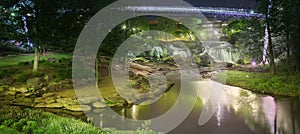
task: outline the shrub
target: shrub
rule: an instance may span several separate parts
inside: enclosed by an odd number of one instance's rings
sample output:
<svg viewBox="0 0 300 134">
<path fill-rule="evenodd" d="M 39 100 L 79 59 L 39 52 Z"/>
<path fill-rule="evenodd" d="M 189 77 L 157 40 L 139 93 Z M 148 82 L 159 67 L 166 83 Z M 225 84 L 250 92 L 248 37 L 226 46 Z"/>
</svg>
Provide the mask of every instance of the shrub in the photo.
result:
<svg viewBox="0 0 300 134">
<path fill-rule="evenodd" d="M 68 78 L 72 78 L 72 68 L 70 67 L 66 67 L 68 68 L 61 68 L 57 69 L 56 74 L 56 79 L 63 80 Z"/>
<path fill-rule="evenodd" d="M 0 72 L 0 79 L 6 78 L 16 73 L 17 71 L 17 69 L 11 68 L 9 69 L 1 69 Z"/>
<path fill-rule="evenodd" d="M 5 126 L 0 126 L 0 132 L 4 134 L 19 134 L 21 133 L 16 130 Z"/>
<path fill-rule="evenodd" d="M 26 81 L 30 76 L 30 72 L 26 71 L 24 72 L 23 72 L 19 74 L 16 75 L 15 78 L 17 82 L 26 82 Z"/>
</svg>

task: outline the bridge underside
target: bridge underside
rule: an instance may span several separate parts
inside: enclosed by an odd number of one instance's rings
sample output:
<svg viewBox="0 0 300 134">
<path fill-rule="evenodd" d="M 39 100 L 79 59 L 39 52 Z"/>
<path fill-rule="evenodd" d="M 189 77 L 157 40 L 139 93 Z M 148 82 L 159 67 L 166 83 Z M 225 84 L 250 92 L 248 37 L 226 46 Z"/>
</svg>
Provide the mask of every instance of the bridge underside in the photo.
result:
<svg viewBox="0 0 300 134">
<path fill-rule="evenodd" d="M 198 7 L 192 8 L 188 7 L 177 7 L 157 6 L 130 6 L 126 7 L 122 7 L 118 10 L 131 12 L 140 13 L 139 12 L 151 14 L 166 14 L 179 17 L 182 16 L 197 16 L 201 17 L 203 14 L 206 18 L 211 19 L 215 19 L 223 21 L 226 21 L 232 19 L 238 19 L 243 18 L 247 19 L 254 18 L 259 18 L 264 19 L 264 15 L 260 13 L 255 12 L 254 10 L 244 9 L 229 8 L 211 7 Z"/>
</svg>

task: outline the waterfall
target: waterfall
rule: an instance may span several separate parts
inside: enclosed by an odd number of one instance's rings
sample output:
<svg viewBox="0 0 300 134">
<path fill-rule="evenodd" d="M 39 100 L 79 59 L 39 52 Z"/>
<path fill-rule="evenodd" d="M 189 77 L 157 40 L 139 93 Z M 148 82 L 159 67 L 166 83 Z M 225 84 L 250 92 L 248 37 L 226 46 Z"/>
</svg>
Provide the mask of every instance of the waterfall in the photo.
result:
<svg viewBox="0 0 300 134">
<path fill-rule="evenodd" d="M 214 62 L 221 62 L 236 63 L 240 56 L 239 55 L 238 51 L 234 48 L 233 49 L 232 45 L 227 42 L 215 41 L 217 42 L 207 42 L 210 47 L 207 52 L 209 56 L 213 59 Z"/>
</svg>

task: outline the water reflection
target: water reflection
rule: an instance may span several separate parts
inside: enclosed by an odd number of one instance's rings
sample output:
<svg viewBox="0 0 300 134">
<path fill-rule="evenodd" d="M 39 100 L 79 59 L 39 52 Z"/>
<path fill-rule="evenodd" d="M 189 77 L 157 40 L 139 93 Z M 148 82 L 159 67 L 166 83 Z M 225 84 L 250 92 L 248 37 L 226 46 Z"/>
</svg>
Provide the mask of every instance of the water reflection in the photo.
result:
<svg viewBox="0 0 300 134">
<path fill-rule="evenodd" d="M 228 133 L 258 134 L 296 134 L 300 133 L 300 104 L 298 99 L 282 98 L 256 94 L 247 90 L 236 87 L 228 86 L 224 86 L 224 93 L 219 104 L 217 106 L 217 110 L 209 121 L 205 125 L 201 126 L 198 125 L 198 120 L 203 108 L 203 104 L 209 104 L 208 96 L 210 95 L 212 81 L 197 81 L 190 84 L 199 88 L 198 96 L 199 98 L 196 103 L 193 110 L 187 118 L 177 128 L 170 132 L 171 134 L 194 133 L 207 133 L 211 134 Z M 170 91 L 165 94 L 156 102 L 150 105 L 134 105 L 130 108 L 126 108 L 119 110 L 119 114 L 126 117 L 138 120 L 155 118 L 155 117 L 159 116 L 169 110 L 174 104 L 178 96 L 180 84 L 178 82 Z M 104 127 L 110 127 L 113 119 L 115 118 L 111 117 L 101 116 L 99 122 L 99 126 Z M 124 128 L 127 126 L 133 124 L 124 124 Z M 187 97 L 186 101 L 188 102 L 189 98 Z M 104 110 L 102 114 L 106 115 Z M 95 115 L 99 117 L 99 113 Z M 182 90 L 189 90 L 187 88 Z"/>
<path fill-rule="evenodd" d="M 286 98 L 276 98 L 269 96 L 263 95 L 259 95 L 246 90 L 241 89 L 237 87 L 225 86 L 225 91 L 222 97 L 222 100 L 218 106 L 218 110 L 215 114 L 217 121 L 217 126 L 222 126 L 223 123 L 227 125 L 231 125 L 230 122 L 222 121 L 223 118 L 232 118 L 234 117 L 228 117 L 228 112 L 237 115 L 234 118 L 243 118 L 245 124 L 252 130 L 256 133 L 269 134 L 293 134 L 300 133 L 299 128 L 299 118 L 298 114 L 296 114 L 299 110 L 300 105 L 299 100 L 294 100 Z M 197 83 L 200 87 L 199 97 L 204 103 L 207 102 L 207 96 L 211 89 L 207 89 L 211 83 L 211 81 L 202 82 L 202 81 Z M 238 129 L 238 125 L 236 128 Z"/>
</svg>

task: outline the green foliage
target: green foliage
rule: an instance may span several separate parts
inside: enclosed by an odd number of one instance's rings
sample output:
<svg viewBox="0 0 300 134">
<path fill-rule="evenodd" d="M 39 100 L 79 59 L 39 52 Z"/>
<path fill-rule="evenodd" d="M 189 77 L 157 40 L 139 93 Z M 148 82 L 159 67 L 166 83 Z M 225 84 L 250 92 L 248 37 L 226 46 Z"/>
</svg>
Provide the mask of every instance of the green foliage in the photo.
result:
<svg viewBox="0 0 300 134">
<path fill-rule="evenodd" d="M 262 51 L 264 46 L 264 42 L 263 44 L 265 34 L 263 21 L 258 19 L 241 19 L 237 20 L 234 20 L 230 22 L 229 23 L 223 30 L 223 31 L 227 37 L 227 41 L 235 46 L 241 52 L 241 56 L 245 58 L 245 59 L 249 57 L 251 58 L 249 59 L 255 59 L 258 61 L 263 58 L 262 57 Z"/>
<path fill-rule="evenodd" d="M 22 55 L 18 56 L 9 56 L 1 58 L 0 59 L 0 68 L 3 67 L 9 67 L 19 65 L 26 65 L 31 63 L 32 60 L 33 62 L 34 57 L 31 55 Z M 46 57 L 49 58 L 61 59 L 63 58 L 67 59 L 71 59 L 71 56 L 73 55 L 66 54 L 54 53 Z M 45 63 L 45 60 L 44 61 Z"/>
<path fill-rule="evenodd" d="M 168 57 L 168 52 L 166 48 L 163 49 L 162 58 L 164 58 Z"/>
<path fill-rule="evenodd" d="M 81 121 L 70 118 L 60 117 L 50 113 L 46 113 L 41 111 L 27 109 L 23 110 L 10 108 L 1 108 L 0 111 L 1 115 L 0 119 L 1 125 L 0 130 L 4 129 L 8 131 L 9 130 L 14 130 L 15 132 L 19 131 L 21 132 L 31 134 L 29 133 L 38 134 L 58 134 L 67 133 L 86 134 L 90 134 L 92 133 L 99 134 L 108 133 L 104 131 L 103 131 L 92 125 Z"/>
<path fill-rule="evenodd" d="M 17 72 L 17 69 L 13 68 L 8 68 L 10 69 L 0 69 L 0 79 L 6 78 L 12 75 Z"/>
<path fill-rule="evenodd" d="M 55 71 L 57 71 L 56 74 L 56 78 L 62 80 L 69 78 L 72 78 L 72 68 L 70 67 L 66 68 L 60 68 Z"/>
<path fill-rule="evenodd" d="M 228 71 L 227 73 L 223 73 L 217 74 L 214 80 L 218 81 L 217 79 L 219 75 L 225 75 L 226 77 L 226 84 L 236 86 L 254 91 L 261 93 L 264 93 L 274 95 L 282 95 L 287 96 L 300 97 L 300 86 L 299 88 L 300 81 L 299 83 L 300 75 L 298 74 L 288 75 L 284 73 L 273 75 L 269 73 L 250 72 L 234 71 Z"/>
<path fill-rule="evenodd" d="M 30 79 L 31 73 L 29 71 L 25 71 L 19 74 L 15 75 L 15 80 L 18 82 L 26 82 L 29 77 Z"/>
<path fill-rule="evenodd" d="M 20 132 L 14 129 L 4 126 L 1 125 L 0 128 L 0 132 L 4 134 L 20 134 Z"/>
<path fill-rule="evenodd" d="M 196 64 L 200 65 L 201 61 L 200 57 L 195 54 L 193 54 L 193 58 L 195 59 Z"/>
</svg>

